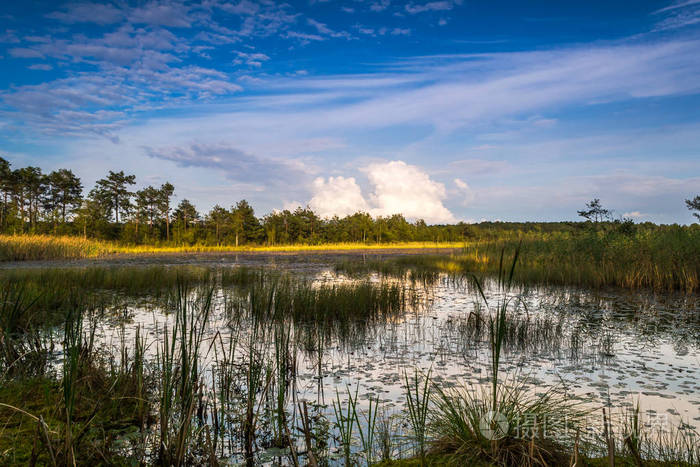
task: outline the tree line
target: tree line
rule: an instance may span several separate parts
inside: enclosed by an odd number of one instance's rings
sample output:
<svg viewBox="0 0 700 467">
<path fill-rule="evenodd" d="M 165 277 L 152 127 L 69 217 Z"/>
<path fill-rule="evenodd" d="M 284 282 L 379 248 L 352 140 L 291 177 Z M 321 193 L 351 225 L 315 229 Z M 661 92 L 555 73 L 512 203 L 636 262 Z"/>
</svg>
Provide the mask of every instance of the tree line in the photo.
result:
<svg viewBox="0 0 700 467">
<path fill-rule="evenodd" d="M 9 162 L 0 157 L 0 232 L 8 234 L 33 233 L 38 234 L 79 235 L 83 237 L 137 244 L 163 243 L 221 245 L 274 244 L 355 242 L 376 243 L 403 241 L 459 241 L 475 238 L 501 237 L 504 230 L 515 232 L 530 231 L 572 231 L 582 228 L 574 223 L 502 223 L 484 222 L 477 225 L 462 222 L 452 225 L 427 225 L 422 219 L 410 223 L 400 214 L 374 218 L 364 211 L 343 217 L 322 218 L 308 207 L 273 212 L 258 218 L 252 206 L 244 199 L 227 208 L 217 205 L 206 213 L 200 213 L 191 201 L 184 199 L 174 206 L 175 187 L 170 183 L 134 190 L 136 175 L 110 171 L 85 196 L 82 181 L 70 169 L 59 169 L 46 174 L 38 167 L 12 168 Z M 583 217 L 594 222 L 611 220 L 610 211 L 603 209 L 598 198 L 589 203 L 586 210 L 577 212 Z M 687 201 L 688 209 L 700 209 L 700 197 Z"/>
<path fill-rule="evenodd" d="M 368 213 L 360 212 L 343 217 L 322 218 L 308 207 L 273 212 L 262 217 L 257 217 L 253 208 L 246 200 L 240 200 L 228 208 L 216 205 L 208 213 L 200 213 L 191 201 L 183 198 L 177 205 L 173 203 L 175 188 L 170 182 L 134 191 L 136 175 L 110 171 L 85 196 L 82 181 L 70 169 L 59 169 L 46 174 L 38 167 L 26 167 L 13 169 L 7 160 L 0 158 L 0 232 L 8 234 L 33 233 L 38 234 L 82 235 L 87 238 L 119 241 L 136 244 L 170 242 L 178 244 L 211 244 L 228 245 L 351 242 L 440 241 L 458 241 L 470 235 L 468 224 L 429 226 L 423 221 L 409 222 L 400 214 L 384 217 L 372 218 Z"/>
</svg>

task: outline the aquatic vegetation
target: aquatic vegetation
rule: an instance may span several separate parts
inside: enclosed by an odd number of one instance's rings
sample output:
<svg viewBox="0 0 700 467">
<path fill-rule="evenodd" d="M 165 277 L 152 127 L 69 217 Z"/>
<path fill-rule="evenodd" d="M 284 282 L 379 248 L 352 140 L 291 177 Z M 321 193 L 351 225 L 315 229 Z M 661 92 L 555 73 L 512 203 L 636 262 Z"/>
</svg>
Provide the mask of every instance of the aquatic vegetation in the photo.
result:
<svg viewBox="0 0 700 467">
<path fill-rule="evenodd" d="M 343 455 L 344 465 L 353 465 L 353 460 L 352 449 L 354 434 L 355 424 L 358 420 L 357 415 L 357 394 L 359 387 L 356 389 L 354 397 L 349 388 L 347 388 L 347 400 L 344 406 L 339 393 L 336 389 L 336 398 L 332 403 L 335 421 L 335 425 L 338 432 Z"/>
<path fill-rule="evenodd" d="M 580 423 L 582 416 L 575 411 L 573 405 L 553 389 L 541 394 L 534 395 L 515 379 L 505 379 L 494 389 L 468 387 L 444 389 L 436 386 L 433 402 L 435 412 L 431 418 L 430 431 L 433 440 L 432 451 L 451 454 L 455 459 L 470 462 L 477 461 L 498 465 L 563 465 L 568 459 L 566 447 L 560 444 L 562 433 Z"/>
<path fill-rule="evenodd" d="M 425 460 L 427 439 L 426 437 L 428 414 L 430 407 L 431 390 L 430 371 L 422 377 L 416 369 L 413 378 L 409 379 L 408 375 L 404 373 L 404 386 L 407 404 L 407 410 L 411 427 L 412 436 L 417 448 L 417 454 L 420 456 L 421 460 Z"/>
<path fill-rule="evenodd" d="M 157 358 L 159 379 L 157 391 L 158 395 L 159 423 L 158 462 L 165 465 L 184 465 L 187 460 L 192 432 L 191 428 L 200 393 L 200 379 L 204 370 L 200 367 L 202 344 L 212 302 L 212 289 L 203 295 L 190 298 L 186 283 L 179 283 L 177 288 L 178 300 L 175 312 L 175 324 L 169 329 L 165 328 L 159 345 Z"/>
<path fill-rule="evenodd" d="M 374 462 L 375 441 L 377 433 L 377 418 L 380 410 L 380 406 L 379 398 L 370 396 L 369 399 L 369 405 L 367 411 L 362 413 L 364 419 L 364 423 L 361 423 L 359 419 L 358 412 L 356 411 L 356 420 L 358 427 L 363 454 L 367 465 L 372 465 Z"/>
<path fill-rule="evenodd" d="M 4 465 L 72 465 L 111 460 L 118 463 L 124 461 L 128 451 L 114 436 L 130 426 L 138 426 L 140 417 L 150 410 L 145 400 L 135 400 L 139 385 L 148 386 L 148 377 L 137 364 L 111 365 L 109 356 L 102 353 L 95 347 L 95 322 L 86 318 L 87 310 L 76 302 L 76 311 L 67 317 L 63 332 L 63 354 L 58 375 L 47 372 L 39 375 L 14 374 L 0 383 L 0 418 L 4 421 L 0 441 L 1 460 Z"/>
<path fill-rule="evenodd" d="M 662 426 L 652 427 L 646 422 L 638 399 L 633 407 L 622 413 L 622 421 L 618 427 L 619 433 L 615 436 L 614 443 L 637 465 L 647 460 L 652 459 L 659 462 L 674 463 L 678 465 L 700 465 L 700 434 L 689 426 L 681 421 L 678 427 L 666 427 Z"/>
<path fill-rule="evenodd" d="M 3 358 L 0 385 L 0 417 L 6 421 L 0 433 L 0 463 L 6 465 L 84 463 L 159 463 L 171 465 L 269 462 L 284 465 L 365 465 L 412 455 L 416 464 L 473 462 L 480 465 L 569 464 L 573 453 L 586 460 L 604 455 L 605 444 L 587 434 L 584 426 L 572 387 L 516 370 L 526 358 L 579 372 L 580 362 L 611 367 L 625 349 L 620 336 L 639 319 L 662 320 L 657 298 L 650 298 L 648 309 L 616 310 L 608 301 L 563 289 L 557 293 L 517 285 L 517 259 L 507 268 L 502 264 L 494 279 L 474 280 L 466 275 L 457 279 L 436 270 L 425 276 L 347 278 L 249 267 L 68 268 L 52 270 L 8 270 L 0 278 Z M 697 463 L 697 439 L 681 425 L 654 436 L 634 414 L 614 425 L 616 453 L 631 462 L 636 451 L 642 459 Z M 692 368 L 676 367 L 667 370 L 679 393 L 694 391 Z M 667 342 L 674 331 L 656 325 L 645 331 Z M 668 311 L 686 328 L 694 322 L 671 306 Z M 508 429 L 498 433 L 500 419 L 484 415 L 496 411 L 504 416 Z M 600 393 L 626 381 L 620 379 L 607 385 L 591 380 Z M 552 426 L 551 413 L 568 417 L 566 433 L 560 419 Z M 640 379 L 645 369 L 627 367 L 631 378 Z M 496 440 L 484 437 L 484 427 L 504 436 Z M 684 339 L 694 352 L 693 333 Z M 613 356 L 603 357 L 600 350 L 610 349 Z M 695 310 L 692 298 L 679 294 Z M 416 369 L 431 367 L 426 376 Z M 20 354 L 22 364 L 10 364 Z M 441 301 L 439 312 L 430 304 Z"/>
<path fill-rule="evenodd" d="M 540 394 L 531 394 L 515 376 L 508 380 L 501 380 L 500 370 L 501 356 L 506 335 L 508 309 L 513 299 L 506 296 L 498 300 L 494 309 L 490 310 L 488 300 L 479 281 L 474 277 L 475 284 L 488 310 L 488 332 L 490 351 L 490 388 L 481 387 L 446 389 L 435 386 L 436 395 L 432 400 L 436 409 L 431 419 L 431 427 L 435 449 L 449 453 L 468 462 L 480 461 L 500 465 L 562 465 L 565 461 L 564 449 L 558 444 L 563 439 L 558 431 L 572 428 L 553 424 L 552 419 L 555 414 L 560 422 L 572 424 L 575 429 L 579 429 L 581 414 L 574 410 L 574 405 L 558 392 L 559 388 L 554 387 Z M 504 268 L 502 251 L 499 262 L 498 281 L 500 291 L 507 292 L 512 285 L 519 252 L 516 248 L 510 270 Z M 543 434 L 546 427 L 550 430 L 546 439 Z"/>
<path fill-rule="evenodd" d="M 32 323 L 31 310 L 38 297 L 30 297 L 26 294 L 23 286 L 18 283 L 4 283 L 0 289 L 0 383 L 8 376 L 19 374 L 28 375 L 43 373 L 48 352 L 45 340 Z"/>
<path fill-rule="evenodd" d="M 380 412 L 375 430 L 380 458 L 381 461 L 389 461 L 396 457 L 396 450 L 400 433 L 400 420 L 401 414 L 397 413 L 389 413 L 385 408 Z"/>
<path fill-rule="evenodd" d="M 680 290 L 689 294 L 700 289 L 700 230 L 696 227 L 665 226 L 652 230 L 644 230 L 628 236 L 615 231 L 596 231 L 572 233 L 525 234 L 518 238 L 465 243 L 461 251 L 443 255 L 425 255 L 366 261 L 350 260 L 338 263 L 335 270 L 357 276 L 373 272 L 392 277 L 413 277 L 423 280 L 435 280 L 437 273 L 446 273 L 449 277 L 462 278 L 475 274 L 497 275 L 500 267 L 501 251 L 512 252 L 521 249 L 514 280 L 522 284 L 558 284 L 597 287 L 615 286 L 633 289 L 646 288 L 657 290 Z"/>
</svg>

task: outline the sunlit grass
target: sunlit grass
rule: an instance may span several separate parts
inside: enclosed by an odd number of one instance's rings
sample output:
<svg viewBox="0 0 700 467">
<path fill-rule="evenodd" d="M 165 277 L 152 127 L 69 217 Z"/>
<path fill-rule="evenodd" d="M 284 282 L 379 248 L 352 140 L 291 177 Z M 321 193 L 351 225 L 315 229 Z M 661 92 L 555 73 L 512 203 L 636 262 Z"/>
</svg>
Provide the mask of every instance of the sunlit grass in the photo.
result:
<svg viewBox="0 0 700 467">
<path fill-rule="evenodd" d="M 388 259 L 355 261 L 351 259 L 337 264 L 336 271 L 356 275 L 372 272 L 394 277 L 437 278 L 436 273 L 445 273 L 455 278 L 468 277 L 472 274 L 491 275 L 498 273 L 502 250 L 511 253 L 521 244 L 522 250 L 514 277 L 516 282 L 531 284 L 554 284 L 584 286 L 597 288 L 611 286 L 630 288 L 648 288 L 658 290 L 679 290 L 690 293 L 700 290 L 700 229 L 671 227 L 630 236 L 607 232 L 586 232 L 579 235 L 557 234 L 525 235 L 523 240 L 505 240 L 466 244 L 458 251 L 452 251 L 449 255 L 428 253 L 420 256 L 406 256 Z"/>
<path fill-rule="evenodd" d="M 108 255 L 116 252 L 116 247 L 109 243 L 83 239 L 78 237 L 40 235 L 0 235 L 0 261 L 54 260 L 59 259 L 74 259 L 89 258 Z"/>
<path fill-rule="evenodd" d="M 319 251 L 332 250 L 377 250 L 406 249 L 451 249 L 464 247 L 465 242 L 408 242 L 386 243 L 330 243 L 311 245 L 306 244 L 276 245 L 268 246 L 264 245 L 244 246 L 209 246 L 205 245 L 183 246 L 129 246 L 120 246 L 116 247 L 119 253 L 157 253 L 180 252 L 215 252 L 238 251 L 273 252 Z"/>
<path fill-rule="evenodd" d="M 305 244 L 283 245 L 246 245 L 237 247 L 229 245 L 191 245 L 181 246 L 159 245 L 123 245 L 111 242 L 84 239 L 79 237 L 38 235 L 0 235 L 0 261 L 16 261 L 94 258 L 120 254 L 127 255 L 185 253 L 230 252 L 298 252 L 341 251 L 433 249 L 452 249 L 465 247 L 465 242 L 420 242 L 374 243 L 331 243 L 311 245 Z"/>
</svg>

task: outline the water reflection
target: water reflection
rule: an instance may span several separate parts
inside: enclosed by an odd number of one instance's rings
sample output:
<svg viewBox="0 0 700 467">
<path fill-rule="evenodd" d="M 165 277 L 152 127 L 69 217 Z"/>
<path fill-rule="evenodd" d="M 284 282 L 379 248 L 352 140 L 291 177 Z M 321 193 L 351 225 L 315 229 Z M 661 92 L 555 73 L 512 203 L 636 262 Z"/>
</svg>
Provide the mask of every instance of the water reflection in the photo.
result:
<svg viewBox="0 0 700 467">
<path fill-rule="evenodd" d="M 297 417 L 301 401 L 309 403 L 315 420 L 334 418 L 329 404 L 338 393 L 347 395 L 346 388 L 358 388 L 359 405 L 366 408 L 370 398 L 377 400 L 388 413 L 399 413 L 405 404 L 401 375 L 416 368 L 433 372 L 435 384 L 445 387 L 488 384 L 489 352 L 487 321 L 490 310 L 478 301 L 471 284 L 442 274 L 427 281 L 404 281 L 371 275 L 361 280 L 394 288 L 385 308 L 353 320 L 347 317 L 342 298 L 328 298 L 329 306 L 338 307 L 317 315 L 289 304 L 286 314 L 277 314 L 271 304 L 263 315 L 251 313 L 251 302 L 256 293 L 247 286 L 218 285 L 214 292 L 214 306 L 207 333 L 203 366 L 211 370 L 209 397 L 213 399 L 223 386 L 230 390 L 233 411 L 246 396 L 246 373 L 253 359 L 261 364 L 278 357 L 280 336 L 288 336 L 291 352 L 287 357 L 289 378 L 284 398 L 287 409 Z M 533 391 L 555 385 L 595 406 L 629 407 L 636 401 L 650 413 L 680 417 L 697 430 L 700 426 L 700 304 L 697 296 L 609 291 L 596 292 L 565 287 L 523 287 L 510 291 L 506 297 L 514 304 L 508 314 L 502 368 L 505 373 L 520 375 Z M 155 303 L 128 300 L 102 317 L 99 336 L 106 348 L 118 349 L 130 341 L 137 327 L 148 330 L 151 341 L 157 341 L 164 326 L 172 324 L 172 317 Z M 331 291 L 336 284 L 358 284 L 358 279 L 345 276 L 321 265 L 309 269 L 308 265 L 301 269 L 289 267 L 296 279 L 305 278 L 312 289 L 322 287 Z M 273 414 L 259 423 L 260 444 L 274 454 L 276 434 Z M 503 293 L 493 281 L 484 281 L 484 292 L 488 300 L 503 299 Z M 227 454 L 240 461 L 241 449 L 230 443 Z M 275 301 L 285 297 L 277 288 Z M 231 380 L 222 384 L 222 375 Z"/>
</svg>

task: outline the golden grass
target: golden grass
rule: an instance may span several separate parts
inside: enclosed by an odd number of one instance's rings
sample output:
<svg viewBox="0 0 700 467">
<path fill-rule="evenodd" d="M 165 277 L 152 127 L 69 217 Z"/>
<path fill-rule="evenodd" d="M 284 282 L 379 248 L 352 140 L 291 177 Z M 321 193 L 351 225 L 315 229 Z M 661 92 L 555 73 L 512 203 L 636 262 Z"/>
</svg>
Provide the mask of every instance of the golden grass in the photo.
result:
<svg viewBox="0 0 700 467">
<path fill-rule="evenodd" d="M 465 242 L 407 242 L 374 244 L 354 243 L 337 243 L 310 245 L 241 246 L 237 247 L 228 245 L 214 246 L 201 245 L 185 246 L 122 245 L 106 241 L 88 240 L 78 237 L 38 235 L 0 235 L 0 261 L 20 261 L 95 258 L 121 254 L 129 255 L 187 253 L 227 252 L 299 252 L 345 251 L 432 249 L 452 249 L 465 247 Z"/>
<path fill-rule="evenodd" d="M 365 261 L 347 261 L 337 266 L 337 270 L 360 275 L 372 271 L 394 276 L 404 276 L 409 270 L 414 277 L 424 276 L 429 277 L 439 272 L 460 276 L 497 274 L 501 267 L 501 254 L 512 255 L 517 248 L 522 250 L 514 277 L 519 283 L 540 284 L 574 285 L 598 288 L 612 286 L 634 289 L 645 288 L 661 291 L 679 290 L 688 293 L 694 293 L 700 289 L 700 229 L 688 230 L 676 229 L 660 230 L 653 233 L 631 237 L 616 234 L 600 235 L 596 233 L 583 233 L 575 237 L 550 234 L 539 237 L 533 235 L 521 242 L 509 240 L 501 241 L 470 242 L 456 252 L 449 255 L 425 255 Z"/>
<path fill-rule="evenodd" d="M 0 261 L 54 260 L 61 259 L 76 259 L 103 256 L 116 252 L 116 247 L 108 243 L 89 240 L 78 237 L 41 235 L 0 235 Z"/>
<path fill-rule="evenodd" d="M 315 245 L 296 244 L 290 245 L 277 245 L 269 246 L 261 245 L 236 247 L 227 245 L 217 246 L 196 245 L 192 246 L 150 246 L 146 245 L 134 246 L 120 246 L 116 247 L 120 253 L 134 254 L 145 253 L 177 253 L 200 252 L 277 252 L 332 251 L 377 250 L 409 249 L 450 249 L 461 248 L 465 247 L 465 242 L 446 242 L 442 243 L 428 242 L 398 242 L 396 243 L 384 243 L 380 244 L 372 243 L 331 243 Z"/>
</svg>

